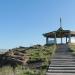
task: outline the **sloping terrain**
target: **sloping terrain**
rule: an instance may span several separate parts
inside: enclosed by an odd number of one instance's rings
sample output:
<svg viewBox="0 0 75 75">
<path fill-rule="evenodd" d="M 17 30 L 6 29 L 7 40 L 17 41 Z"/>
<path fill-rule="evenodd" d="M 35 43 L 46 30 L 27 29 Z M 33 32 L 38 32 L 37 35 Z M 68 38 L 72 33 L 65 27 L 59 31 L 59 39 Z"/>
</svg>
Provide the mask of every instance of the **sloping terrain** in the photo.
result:
<svg viewBox="0 0 75 75">
<path fill-rule="evenodd" d="M 51 59 L 54 52 L 56 48 L 54 45 L 48 45 L 50 46 L 44 45 L 46 46 L 37 45 L 33 45 L 35 46 L 27 47 L 21 47 L 12 49 L 8 51 L 3 54 L 0 54 L 0 67 L 2 68 L 6 66 L 11 66 L 11 69 L 12 67 L 15 74 L 16 72 L 16 75 L 22 75 L 20 74 L 25 75 L 42 75 L 40 74 L 44 75 L 48 66 L 49 62 L 50 64 L 50 59 Z M 19 65 L 20 65 L 20 68 L 16 67 Z M 27 73 L 26 71 L 27 68 Z"/>
</svg>

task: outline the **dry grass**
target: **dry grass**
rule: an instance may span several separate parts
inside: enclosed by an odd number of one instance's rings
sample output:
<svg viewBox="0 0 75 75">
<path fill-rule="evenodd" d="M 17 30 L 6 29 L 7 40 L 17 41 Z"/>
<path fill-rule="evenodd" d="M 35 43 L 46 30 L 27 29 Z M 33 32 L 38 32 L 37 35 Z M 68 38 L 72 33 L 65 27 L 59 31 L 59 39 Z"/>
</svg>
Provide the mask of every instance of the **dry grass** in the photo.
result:
<svg viewBox="0 0 75 75">
<path fill-rule="evenodd" d="M 29 60 L 28 60 L 30 63 L 28 63 L 28 65 L 24 66 L 23 67 L 20 65 L 17 66 L 14 70 L 12 67 L 9 66 L 4 66 L 4 67 L 0 68 L 0 75 L 45 75 L 48 66 L 51 58 L 53 56 L 54 53 L 56 48 L 55 45 L 52 45 L 52 46 L 41 46 L 41 47 L 38 47 L 36 48 L 36 47 L 35 48 L 30 48 L 29 49 L 25 51 L 25 53 L 29 57 Z M 36 64 L 37 64 L 37 62 L 36 61 L 38 61 L 41 60 L 42 62 L 41 62 L 41 65 L 39 66 L 39 69 L 38 69 Z M 32 66 L 31 67 L 29 65 L 33 63 L 35 67 Z M 19 49 L 19 50 L 21 50 Z M 31 63 L 31 62 L 33 62 Z M 34 62 L 36 62 L 34 63 Z M 39 62 L 38 63 L 39 63 Z"/>
</svg>

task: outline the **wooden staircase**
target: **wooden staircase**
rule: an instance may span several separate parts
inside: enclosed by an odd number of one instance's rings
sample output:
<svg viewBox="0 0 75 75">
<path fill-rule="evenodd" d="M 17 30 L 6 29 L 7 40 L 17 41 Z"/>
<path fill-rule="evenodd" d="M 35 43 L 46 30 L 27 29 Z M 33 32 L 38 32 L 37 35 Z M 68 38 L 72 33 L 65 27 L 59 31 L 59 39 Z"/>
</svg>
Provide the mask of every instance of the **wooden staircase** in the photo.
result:
<svg viewBox="0 0 75 75">
<path fill-rule="evenodd" d="M 56 52 L 51 62 L 51 64 L 50 64 L 47 72 L 46 75 L 75 75 L 75 57 L 73 56 L 72 55 L 68 50 L 68 45 L 64 44 L 60 45 L 58 45 L 57 48 Z"/>
</svg>

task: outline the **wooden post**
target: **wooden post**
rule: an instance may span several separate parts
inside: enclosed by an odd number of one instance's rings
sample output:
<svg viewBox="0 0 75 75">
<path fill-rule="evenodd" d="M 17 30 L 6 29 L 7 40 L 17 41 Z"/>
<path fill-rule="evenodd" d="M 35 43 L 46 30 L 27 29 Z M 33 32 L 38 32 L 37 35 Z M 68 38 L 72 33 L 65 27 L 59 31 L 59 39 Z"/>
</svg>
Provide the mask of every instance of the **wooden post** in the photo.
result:
<svg viewBox="0 0 75 75">
<path fill-rule="evenodd" d="M 69 43 L 71 43 L 71 34 L 69 34 Z"/>
<path fill-rule="evenodd" d="M 62 35 L 61 37 L 61 45 L 62 43 Z"/>
<path fill-rule="evenodd" d="M 66 45 L 67 43 L 67 36 L 66 38 Z"/>
<path fill-rule="evenodd" d="M 54 32 L 54 36 L 55 46 L 57 44 L 56 37 L 56 32 Z"/>
<path fill-rule="evenodd" d="M 55 44 L 57 44 L 56 37 L 56 32 L 55 35 Z"/>
<path fill-rule="evenodd" d="M 48 37 L 46 37 L 46 44 L 48 44 Z"/>
</svg>

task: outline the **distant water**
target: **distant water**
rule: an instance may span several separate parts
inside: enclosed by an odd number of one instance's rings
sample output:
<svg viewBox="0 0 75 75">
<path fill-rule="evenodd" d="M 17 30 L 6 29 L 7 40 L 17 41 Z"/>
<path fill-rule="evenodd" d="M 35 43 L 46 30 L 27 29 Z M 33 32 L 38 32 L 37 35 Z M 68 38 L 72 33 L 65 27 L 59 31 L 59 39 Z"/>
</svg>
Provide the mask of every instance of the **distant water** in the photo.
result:
<svg viewBox="0 0 75 75">
<path fill-rule="evenodd" d="M 0 53 L 4 53 L 5 52 L 9 50 L 7 49 L 0 49 Z"/>
</svg>

